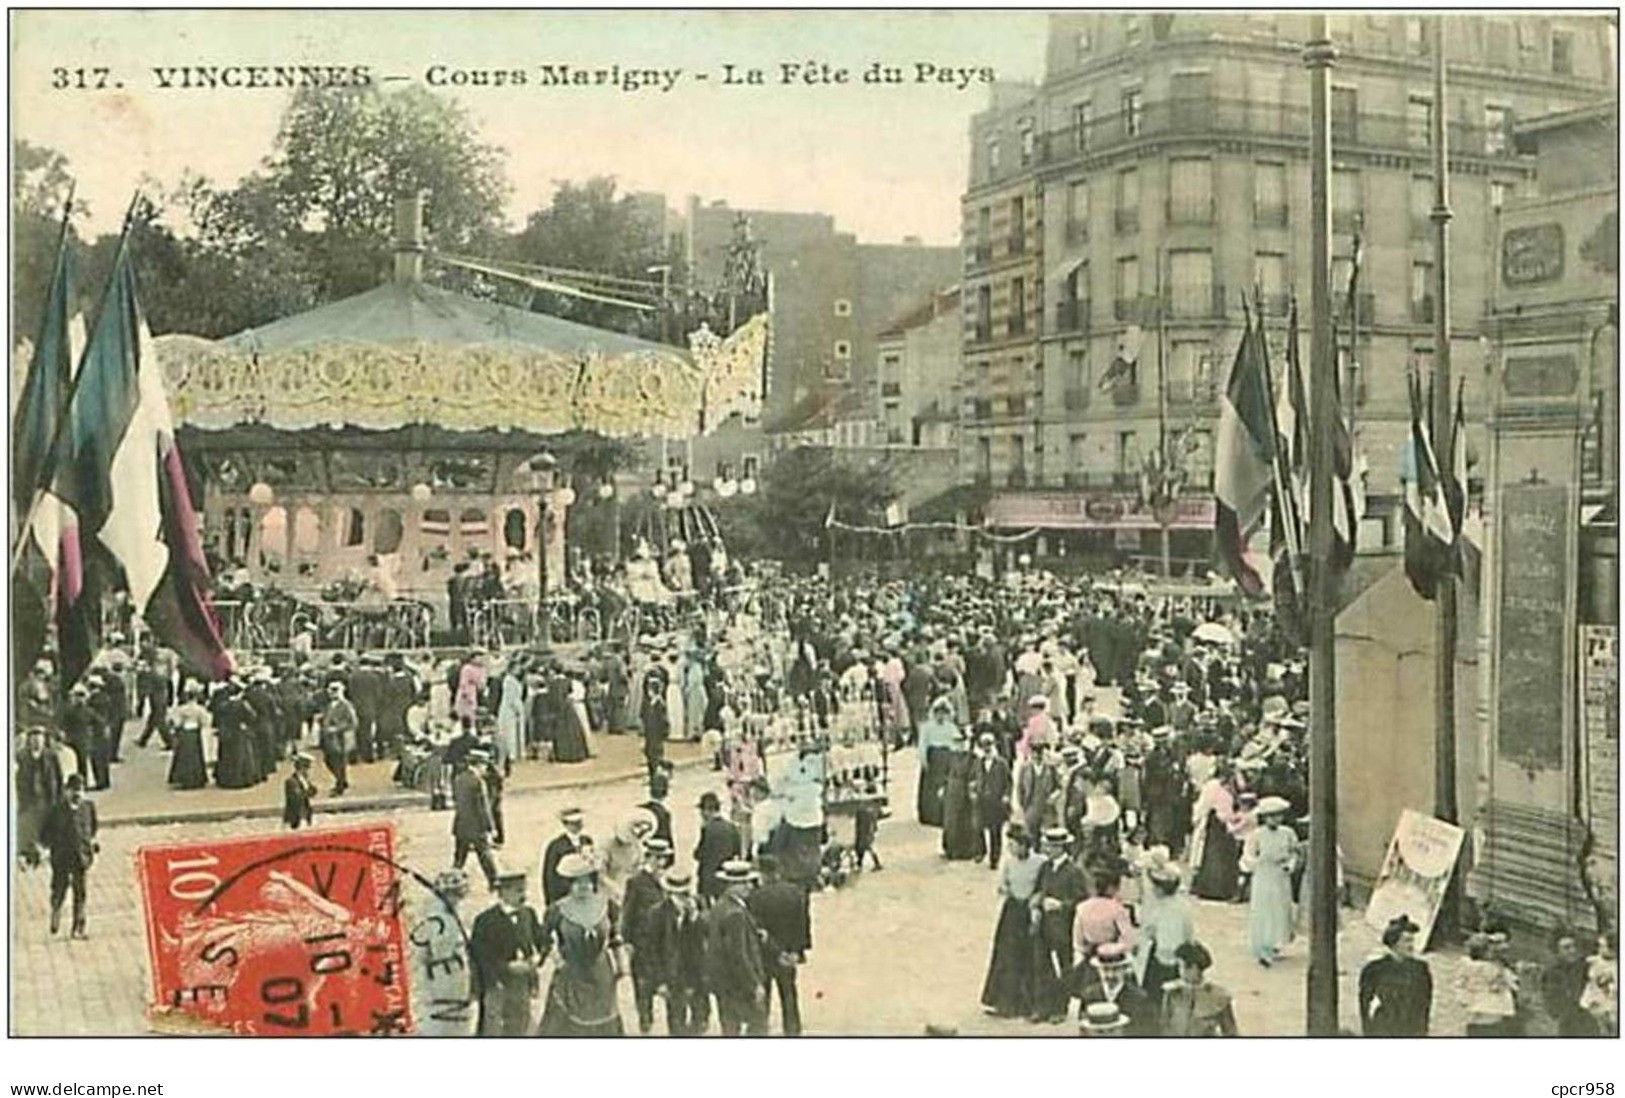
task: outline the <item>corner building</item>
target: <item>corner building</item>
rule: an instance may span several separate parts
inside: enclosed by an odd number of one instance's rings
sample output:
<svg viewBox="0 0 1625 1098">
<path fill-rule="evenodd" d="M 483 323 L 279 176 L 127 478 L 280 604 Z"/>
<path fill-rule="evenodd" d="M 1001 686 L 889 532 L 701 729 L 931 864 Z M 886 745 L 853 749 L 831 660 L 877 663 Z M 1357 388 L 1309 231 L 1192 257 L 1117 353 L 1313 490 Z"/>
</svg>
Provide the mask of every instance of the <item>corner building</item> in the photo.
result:
<svg viewBox="0 0 1625 1098">
<path fill-rule="evenodd" d="M 1116 549 L 1155 558 L 1158 531 L 1135 521 L 1140 464 L 1158 445 L 1160 427 L 1192 432 L 1185 502 L 1174 519 L 1175 561 L 1203 568 L 1211 552 L 1211 512 L 1194 498 L 1209 494 L 1218 399 L 1243 329 L 1242 294 L 1257 291 L 1272 330 L 1272 361 L 1281 368 L 1290 301 L 1299 300 L 1301 351 L 1309 354 L 1309 83 L 1301 58 L 1310 16 L 1292 13 L 1086 12 L 1051 16 L 1045 79 L 1023 96 L 1003 88 L 973 124 L 969 187 L 964 199 L 966 337 L 962 383 L 962 466 L 994 489 L 988 517 L 997 525 L 1045 526 L 1048 546 Z M 1330 17 L 1338 58 L 1332 77 L 1334 291 L 1346 289 L 1358 234 L 1362 256 L 1357 295 L 1338 304 L 1345 398 L 1368 469 L 1364 546 L 1392 546 L 1400 539 L 1398 457 L 1408 426 L 1407 369 L 1428 366 L 1433 351 L 1432 66 L 1430 28 L 1417 16 L 1363 12 Z M 1486 327 L 1499 208 L 1531 188 L 1536 162 L 1513 143 L 1517 120 L 1611 97 L 1617 67 L 1605 18 L 1509 14 L 1449 15 L 1445 22 L 1450 169 L 1452 354 L 1455 376 L 1466 377 L 1470 419 L 1481 424 L 1485 405 Z M 1120 355 L 1135 364 L 1102 385 Z"/>
</svg>

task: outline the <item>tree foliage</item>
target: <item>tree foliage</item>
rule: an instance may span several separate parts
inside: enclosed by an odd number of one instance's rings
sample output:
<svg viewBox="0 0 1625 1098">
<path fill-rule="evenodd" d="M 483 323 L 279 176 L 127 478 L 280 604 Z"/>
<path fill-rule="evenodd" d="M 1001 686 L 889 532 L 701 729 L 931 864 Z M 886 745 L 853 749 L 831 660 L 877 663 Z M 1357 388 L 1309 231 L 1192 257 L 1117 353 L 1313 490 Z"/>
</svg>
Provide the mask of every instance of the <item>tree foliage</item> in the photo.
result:
<svg viewBox="0 0 1625 1098">
<path fill-rule="evenodd" d="M 679 258 L 661 234 L 660 227 L 632 195 L 616 193 L 616 181 L 609 177 L 594 177 L 582 183 L 559 181 L 550 205 L 534 211 L 512 243 L 513 257 L 523 263 L 580 270 L 647 281 L 656 279 L 650 268 L 664 265 L 671 268 L 668 279 L 674 285 L 679 279 Z M 529 305 L 539 311 L 584 323 L 657 339 L 663 329 L 660 315 L 538 290 Z"/>
<path fill-rule="evenodd" d="M 785 560 L 805 558 L 814 551 L 821 557 L 828 554 L 829 540 L 826 522 L 832 507 L 841 522 L 857 525 L 882 525 L 886 506 L 897 497 L 891 467 L 880 461 L 859 465 L 843 460 L 834 449 L 823 447 L 801 447 L 784 452 L 766 468 L 749 514 L 769 554 Z"/>
<path fill-rule="evenodd" d="M 13 216 L 12 225 L 14 256 L 13 276 L 12 345 L 37 336 L 61 231 L 63 210 L 71 189 L 71 173 L 68 160 L 56 151 L 19 140 L 13 154 Z M 76 219 L 86 212 L 76 204 Z"/>
</svg>

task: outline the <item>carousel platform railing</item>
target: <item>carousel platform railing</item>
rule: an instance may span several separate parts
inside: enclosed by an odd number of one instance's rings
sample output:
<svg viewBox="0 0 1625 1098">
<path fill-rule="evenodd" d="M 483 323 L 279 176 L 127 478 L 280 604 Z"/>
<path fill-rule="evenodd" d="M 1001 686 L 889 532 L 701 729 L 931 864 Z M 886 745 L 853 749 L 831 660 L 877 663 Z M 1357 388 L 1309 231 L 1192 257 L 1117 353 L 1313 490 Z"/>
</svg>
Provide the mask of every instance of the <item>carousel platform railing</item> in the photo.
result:
<svg viewBox="0 0 1625 1098">
<path fill-rule="evenodd" d="M 852 692 L 832 691 L 825 706 L 815 706 L 810 699 L 753 690 L 749 695 L 745 724 L 768 771 L 807 750 L 813 752 L 820 761 L 823 806 L 828 815 L 852 814 L 861 803 L 878 801 L 883 808 L 889 801 L 890 756 L 896 731 L 884 727 L 878 693 L 872 683 Z"/>
<path fill-rule="evenodd" d="M 285 594 L 274 597 L 217 600 L 213 603 L 227 646 L 240 653 L 295 648 L 300 637 L 309 635 L 312 649 L 423 650 L 432 644 L 433 607 L 419 600 L 400 598 L 384 602 L 307 600 Z"/>
</svg>

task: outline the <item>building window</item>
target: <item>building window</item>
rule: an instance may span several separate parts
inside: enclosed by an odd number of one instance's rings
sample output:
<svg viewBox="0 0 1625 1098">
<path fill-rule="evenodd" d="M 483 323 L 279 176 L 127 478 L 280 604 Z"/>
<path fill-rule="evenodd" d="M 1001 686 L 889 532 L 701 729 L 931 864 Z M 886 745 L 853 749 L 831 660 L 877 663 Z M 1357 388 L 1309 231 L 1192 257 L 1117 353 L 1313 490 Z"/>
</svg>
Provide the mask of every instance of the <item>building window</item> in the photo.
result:
<svg viewBox="0 0 1625 1098">
<path fill-rule="evenodd" d="M 1205 158 L 1175 158 L 1170 161 L 1170 222 L 1177 224 L 1206 224 L 1212 220 L 1212 160 Z"/>
<path fill-rule="evenodd" d="M 1358 137 L 1358 90 L 1355 86 L 1339 85 L 1331 89 L 1330 122 L 1334 143 L 1344 143 L 1356 141 Z"/>
<path fill-rule="evenodd" d="M 1138 169 L 1128 168 L 1118 172 L 1116 182 L 1115 226 L 1118 233 L 1128 233 L 1137 231 L 1139 227 L 1139 215 L 1140 193 Z"/>
<path fill-rule="evenodd" d="M 1282 227 L 1286 226 L 1288 215 L 1286 164 L 1261 162 L 1254 165 L 1254 219 L 1256 224 Z"/>
<path fill-rule="evenodd" d="M 1429 176 L 1416 175 L 1411 177 L 1410 186 L 1410 213 L 1411 235 L 1413 239 L 1427 239 L 1431 231 L 1431 213 L 1434 195 L 1434 184 Z"/>
<path fill-rule="evenodd" d="M 1129 16 L 1125 28 L 1125 42 L 1127 46 L 1132 47 L 1139 45 L 1142 39 L 1143 30 L 1140 16 Z"/>
<path fill-rule="evenodd" d="M 992 438 L 985 436 L 977 438 L 977 468 L 980 479 L 990 481 L 992 472 Z"/>
<path fill-rule="evenodd" d="M 1515 194 L 1515 186 L 1511 183 L 1500 181 L 1491 181 L 1490 186 L 1490 206 L 1493 211 L 1500 211 Z"/>
<path fill-rule="evenodd" d="M 1425 148 L 1430 146 L 1432 129 L 1432 103 L 1429 97 L 1413 95 L 1407 99 L 1406 127 L 1408 144 L 1412 147 Z"/>
<path fill-rule="evenodd" d="M 1211 132 L 1213 124 L 1213 84 L 1211 72 L 1205 71 L 1174 72 L 1170 79 L 1169 121 L 1174 132 L 1207 134 Z"/>
<path fill-rule="evenodd" d="M 1024 166 L 1032 164 L 1036 151 L 1036 136 L 1033 119 L 1028 118 L 1020 120 L 1019 129 L 1019 144 L 1021 164 Z"/>
<path fill-rule="evenodd" d="M 1075 388 L 1086 392 L 1090 391 L 1092 374 L 1087 347 L 1073 347 L 1068 353 L 1069 388 Z"/>
<path fill-rule="evenodd" d="M 975 320 L 975 341 L 980 342 L 990 341 L 992 324 L 991 317 L 991 286 L 984 285 L 977 288 Z"/>
<path fill-rule="evenodd" d="M 1557 75 L 1570 76 L 1574 74 L 1573 62 L 1574 36 L 1570 30 L 1553 29 L 1551 37 L 1551 56 L 1552 72 Z"/>
<path fill-rule="evenodd" d="M 1088 438 L 1086 434 L 1074 434 L 1069 437 L 1069 468 L 1076 473 L 1085 472 L 1087 465 L 1087 446 Z"/>
<path fill-rule="evenodd" d="M 1425 56 L 1428 52 L 1428 37 L 1421 18 L 1415 17 L 1407 17 L 1405 21 L 1406 30 L 1407 52 L 1413 56 Z"/>
<path fill-rule="evenodd" d="M 1336 168 L 1332 173 L 1333 230 L 1337 233 L 1351 233 L 1357 231 L 1361 222 L 1363 205 L 1361 198 L 1360 173 L 1356 170 Z"/>
<path fill-rule="evenodd" d="M 1067 237 L 1070 242 L 1076 242 L 1086 239 L 1089 219 L 1089 187 L 1087 182 L 1074 182 L 1069 186 L 1067 196 Z"/>
<path fill-rule="evenodd" d="M 1181 250 L 1169 252 L 1169 271 L 1171 294 L 1170 307 L 1173 316 L 1190 318 L 1216 315 L 1212 255 L 1209 250 Z"/>
<path fill-rule="evenodd" d="M 1026 235 L 1025 201 L 1022 196 L 1013 197 L 1010 203 L 1010 226 L 1008 244 L 1008 251 L 1011 256 L 1025 253 Z"/>
<path fill-rule="evenodd" d="M 1171 346 L 1170 399 L 1182 403 L 1206 403 L 1213 398 L 1212 361 L 1209 342 L 1204 341 L 1176 341 Z"/>
<path fill-rule="evenodd" d="M 1138 320 L 1138 312 L 1140 288 L 1139 260 L 1137 256 L 1125 256 L 1118 258 L 1116 266 L 1116 288 L 1115 315 L 1118 320 Z"/>
<path fill-rule="evenodd" d="M 1083 152 L 1089 148 L 1090 130 L 1092 122 L 1092 101 L 1086 99 L 1073 105 L 1072 112 L 1072 125 L 1075 141 L 1076 151 Z"/>
<path fill-rule="evenodd" d="M 1000 169 L 1000 143 L 998 137 L 987 140 L 987 159 L 990 176 L 997 175 Z"/>
<path fill-rule="evenodd" d="M 1260 304 L 1267 315 L 1285 315 L 1289 306 L 1289 293 L 1286 255 L 1278 253 L 1256 253 L 1254 257 L 1253 280 L 1256 291 L 1262 295 Z"/>
<path fill-rule="evenodd" d="M 1143 108 L 1142 91 L 1138 87 L 1122 90 L 1120 102 L 1120 115 L 1125 136 L 1130 137 L 1139 136 L 1142 130 L 1143 118 Z"/>
<path fill-rule="evenodd" d="M 1116 471 L 1120 474 L 1134 474 L 1139 472 L 1139 458 L 1136 431 L 1118 431 L 1116 465 Z"/>
<path fill-rule="evenodd" d="M 852 304 L 850 300 L 846 299 L 836 299 L 833 304 L 834 316 L 838 318 L 850 317 L 852 314 Z"/>
<path fill-rule="evenodd" d="M 1086 28 L 1075 32 L 1074 41 L 1075 57 L 1079 60 L 1084 59 L 1092 50 L 1092 31 Z"/>
<path fill-rule="evenodd" d="M 1432 274 L 1432 263 L 1418 261 L 1412 263 L 1410 292 L 1411 320 L 1417 323 L 1429 323 L 1433 321 Z"/>
<path fill-rule="evenodd" d="M 1508 107 L 1487 103 L 1484 108 L 1484 152 L 1489 155 L 1498 155 L 1506 153 L 1509 148 L 1512 119 L 1511 111 Z"/>
<path fill-rule="evenodd" d="M 1024 334 L 1026 329 L 1026 303 L 1025 280 L 1022 276 L 1011 279 L 1010 290 L 1010 308 L 1008 320 L 1008 331 L 1011 336 Z"/>
<path fill-rule="evenodd" d="M 851 345 L 849 341 L 843 340 L 834 341 L 833 350 L 834 357 L 839 361 L 846 361 L 851 359 Z"/>
</svg>

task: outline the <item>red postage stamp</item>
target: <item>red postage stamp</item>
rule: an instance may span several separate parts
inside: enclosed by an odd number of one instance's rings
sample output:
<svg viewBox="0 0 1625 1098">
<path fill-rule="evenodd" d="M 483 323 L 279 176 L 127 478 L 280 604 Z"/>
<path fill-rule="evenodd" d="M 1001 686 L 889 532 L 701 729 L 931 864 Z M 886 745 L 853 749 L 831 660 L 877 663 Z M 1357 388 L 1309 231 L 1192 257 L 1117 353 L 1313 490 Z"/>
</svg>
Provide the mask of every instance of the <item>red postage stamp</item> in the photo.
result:
<svg viewBox="0 0 1625 1098">
<path fill-rule="evenodd" d="M 391 824 L 144 848 L 136 855 L 144 900 L 155 1018 L 184 1015 L 208 1028 L 248 1035 L 306 1035 L 399 1034 L 415 1032 L 403 918 L 402 889 L 411 875 L 394 862 L 395 835 Z"/>
</svg>

